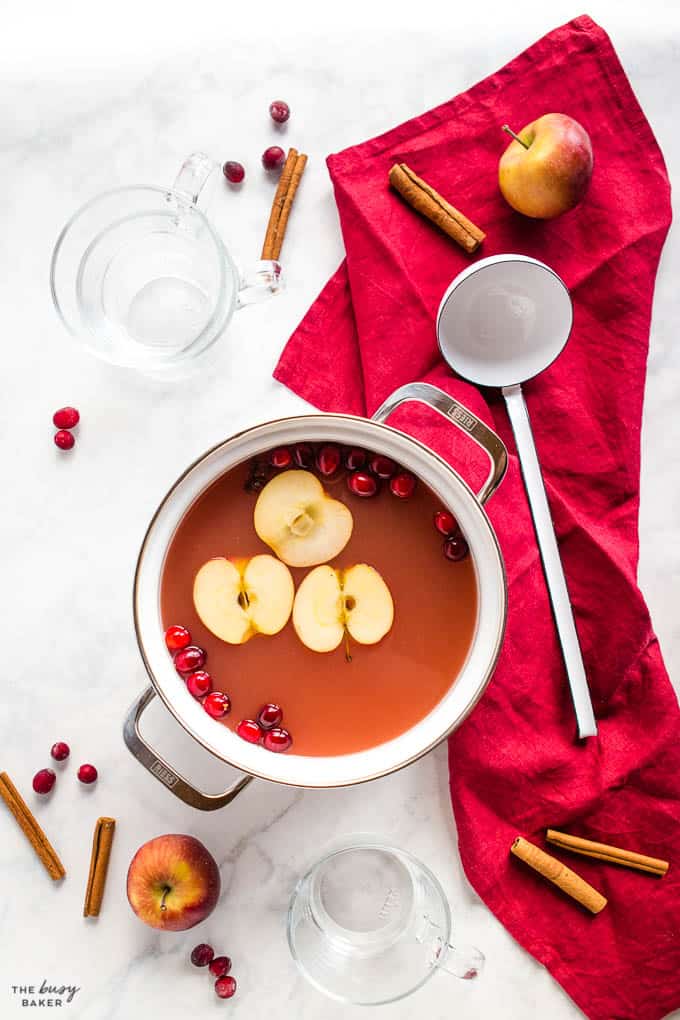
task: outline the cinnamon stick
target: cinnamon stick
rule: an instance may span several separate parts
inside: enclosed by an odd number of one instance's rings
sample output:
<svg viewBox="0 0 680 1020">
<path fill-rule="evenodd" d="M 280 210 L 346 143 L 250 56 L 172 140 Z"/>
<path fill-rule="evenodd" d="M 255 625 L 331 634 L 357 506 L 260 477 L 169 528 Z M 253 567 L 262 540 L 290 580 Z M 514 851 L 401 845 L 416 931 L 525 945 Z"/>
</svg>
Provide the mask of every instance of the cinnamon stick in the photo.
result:
<svg viewBox="0 0 680 1020">
<path fill-rule="evenodd" d="M 660 877 L 666 874 L 669 868 L 669 862 L 638 853 L 564 833 L 556 830 L 548 829 L 546 833 L 546 841 L 562 849 L 609 863 L 617 864 L 641 871 Z"/>
<path fill-rule="evenodd" d="M 390 184 L 405 200 L 413 208 L 432 222 L 470 254 L 477 250 L 485 238 L 486 234 L 462 213 L 447 201 L 432 187 L 424 180 L 418 176 L 405 163 L 393 164 L 389 174 Z"/>
<path fill-rule="evenodd" d="M 511 853 L 594 914 L 599 913 L 607 904 L 607 899 L 592 886 L 561 862 L 525 839 L 518 836 L 511 845 Z"/>
<path fill-rule="evenodd" d="M 100 817 L 95 824 L 89 872 L 86 890 L 83 916 L 99 916 L 103 897 L 115 827 L 115 819 L 106 817 Z"/>
<path fill-rule="evenodd" d="M 278 259 L 280 254 L 293 201 L 308 159 L 305 154 L 299 154 L 297 150 L 291 147 L 289 151 L 280 176 L 273 202 L 261 255 L 262 260 Z"/>
<path fill-rule="evenodd" d="M 307 154 L 299 154 L 296 160 L 278 222 L 276 226 L 272 252 L 272 259 L 278 260 L 283 242 L 293 202 L 308 160 Z"/>
<path fill-rule="evenodd" d="M 6 772 L 0 772 L 0 795 L 8 807 L 50 876 L 55 882 L 61 879 L 67 874 L 56 852 L 50 843 L 40 825 L 12 782 Z"/>
</svg>

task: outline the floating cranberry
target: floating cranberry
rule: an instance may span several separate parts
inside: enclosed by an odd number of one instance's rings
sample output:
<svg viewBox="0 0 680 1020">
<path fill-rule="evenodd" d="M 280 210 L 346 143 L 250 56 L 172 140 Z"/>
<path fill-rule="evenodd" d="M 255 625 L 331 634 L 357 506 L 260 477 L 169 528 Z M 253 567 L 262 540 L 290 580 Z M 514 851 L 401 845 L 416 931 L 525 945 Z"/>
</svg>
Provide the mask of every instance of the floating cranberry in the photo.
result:
<svg viewBox="0 0 680 1020">
<path fill-rule="evenodd" d="M 214 957 L 214 949 L 208 944 L 199 944 L 192 950 L 190 958 L 193 965 L 199 967 L 209 966 Z"/>
<path fill-rule="evenodd" d="M 290 109 L 287 103 L 280 100 L 276 100 L 271 103 L 269 107 L 269 112 L 272 119 L 279 124 L 285 123 L 289 119 L 290 113 Z"/>
<path fill-rule="evenodd" d="M 197 699 L 202 698 L 212 690 L 212 678 L 210 674 L 202 669 L 189 674 L 186 678 L 186 682 L 187 688 L 192 696 Z"/>
<path fill-rule="evenodd" d="M 221 956 L 213 958 L 209 965 L 209 970 L 216 978 L 220 978 L 228 974 L 231 969 L 232 963 L 231 959 L 226 956 Z"/>
<path fill-rule="evenodd" d="M 217 719 L 221 718 L 228 714 L 231 708 L 231 704 L 229 696 L 219 691 L 213 691 L 207 695 L 203 704 L 204 709 L 212 718 Z"/>
<path fill-rule="evenodd" d="M 397 464 L 390 458 L 379 454 L 373 456 L 369 463 L 370 471 L 375 475 L 382 480 L 386 480 L 392 477 L 397 470 Z"/>
<path fill-rule="evenodd" d="M 287 468 L 292 462 L 292 455 L 290 450 L 286 447 L 280 447 L 275 449 L 270 453 L 269 460 L 271 465 L 276 468 L 279 469 Z"/>
<path fill-rule="evenodd" d="M 278 753 L 287 751 L 292 746 L 292 738 L 289 732 L 285 728 L 276 727 L 266 732 L 263 741 L 264 746 L 267 750 Z"/>
<path fill-rule="evenodd" d="M 364 498 L 372 497 L 378 492 L 378 482 L 374 476 L 362 471 L 355 471 L 347 476 L 347 485 L 349 489 L 353 494 Z"/>
<path fill-rule="evenodd" d="M 311 469 L 314 464 L 314 450 L 310 443 L 298 443 L 293 446 L 293 458 L 297 467 L 305 469 Z"/>
<path fill-rule="evenodd" d="M 254 459 L 251 465 L 249 476 L 245 484 L 246 491 L 253 492 L 258 492 L 262 490 L 269 479 L 269 475 L 268 466 L 263 462 Z"/>
<path fill-rule="evenodd" d="M 440 510 L 435 513 L 433 518 L 435 527 L 443 536 L 448 536 L 457 530 L 457 522 L 453 515 L 448 510 Z"/>
<path fill-rule="evenodd" d="M 279 705 L 268 703 L 262 707 L 256 720 L 262 729 L 267 730 L 279 726 L 283 718 L 283 712 Z"/>
<path fill-rule="evenodd" d="M 56 411 L 53 416 L 53 423 L 57 429 L 72 429 L 79 423 L 80 417 L 79 411 L 73 407 L 67 406 Z"/>
<path fill-rule="evenodd" d="M 417 481 L 414 475 L 406 471 L 402 471 L 392 477 L 389 484 L 390 490 L 397 498 L 404 499 L 410 498 L 415 490 Z"/>
<path fill-rule="evenodd" d="M 207 656 L 206 652 L 200 647 L 193 645 L 188 645 L 177 652 L 174 657 L 174 663 L 178 672 L 182 674 L 186 674 L 202 669 L 205 664 Z"/>
<path fill-rule="evenodd" d="M 237 986 L 235 979 L 231 976 L 219 977 L 215 982 L 215 990 L 217 995 L 221 998 L 230 998 L 235 994 Z"/>
<path fill-rule="evenodd" d="M 352 471 L 360 470 L 365 467 L 368 457 L 367 453 L 363 449 L 351 447 L 353 448 L 346 448 L 344 452 L 344 463 L 347 470 Z"/>
<path fill-rule="evenodd" d="M 236 161 L 226 161 L 223 166 L 223 173 L 226 180 L 233 184 L 239 184 L 244 180 L 245 174 L 245 170 L 242 164 Z"/>
<path fill-rule="evenodd" d="M 165 640 L 166 646 L 170 652 L 177 651 L 186 647 L 191 643 L 191 635 L 187 628 L 179 625 L 174 625 L 167 628 L 165 635 Z"/>
<path fill-rule="evenodd" d="M 285 160 L 285 154 L 282 148 L 278 146 L 271 146 L 265 150 L 262 156 L 262 166 L 268 171 L 273 171 L 281 168 Z"/>
<path fill-rule="evenodd" d="M 44 795 L 48 794 L 54 786 L 56 779 L 56 773 L 51 769 L 45 768 L 38 771 L 33 778 L 32 785 L 34 790 L 37 794 Z"/>
<path fill-rule="evenodd" d="M 82 764 L 78 770 L 77 775 L 79 781 L 87 785 L 93 784 L 98 779 L 98 773 L 96 768 L 90 764 Z"/>
<path fill-rule="evenodd" d="M 316 457 L 316 465 L 320 474 L 325 477 L 330 477 L 335 474 L 340 466 L 342 457 L 340 448 L 334 444 L 324 444 L 318 451 Z"/>
<path fill-rule="evenodd" d="M 71 449 L 75 444 L 75 439 L 73 435 L 69 430 L 61 429 L 54 434 L 54 444 L 60 449 L 65 451 Z"/>
<path fill-rule="evenodd" d="M 63 761 L 67 759 L 70 753 L 69 745 L 62 741 L 60 741 L 53 744 L 50 752 L 52 757 L 57 761 Z"/>
<path fill-rule="evenodd" d="M 460 535 L 451 535 L 443 542 L 443 551 L 445 556 L 448 560 L 456 562 L 461 560 L 467 556 L 469 549 L 466 540 Z"/>
<path fill-rule="evenodd" d="M 259 742 L 263 735 L 263 731 L 258 723 L 250 719 L 244 719 L 239 722 L 236 731 L 239 736 L 248 742 L 255 744 Z"/>
</svg>

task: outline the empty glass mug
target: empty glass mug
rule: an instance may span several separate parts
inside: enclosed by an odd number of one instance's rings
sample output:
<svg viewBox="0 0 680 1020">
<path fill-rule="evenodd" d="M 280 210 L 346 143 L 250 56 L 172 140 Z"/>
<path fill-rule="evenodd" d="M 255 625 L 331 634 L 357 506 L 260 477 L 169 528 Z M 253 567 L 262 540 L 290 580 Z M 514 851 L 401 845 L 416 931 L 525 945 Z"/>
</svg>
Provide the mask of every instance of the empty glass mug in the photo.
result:
<svg viewBox="0 0 680 1020">
<path fill-rule="evenodd" d="M 290 950 L 302 974 L 322 992 L 338 1000 L 359 1005 L 376 1005 L 398 1000 L 420 988 L 439 968 L 464 980 L 478 977 L 485 959 L 477 948 L 451 945 L 452 922 L 450 908 L 441 885 L 425 865 L 406 852 L 367 838 L 361 838 L 331 851 L 298 882 L 289 906 L 287 931 Z"/>
<path fill-rule="evenodd" d="M 279 291 L 281 267 L 276 261 L 260 261 L 249 278 L 241 279 L 233 261 L 204 212 L 209 182 L 214 182 L 219 165 L 200 152 L 187 157 L 172 188 L 133 186 L 111 190 L 94 198 L 75 213 L 59 235 L 51 260 L 51 288 L 54 304 L 65 326 L 91 353 L 108 362 L 153 374 L 170 375 L 186 370 L 196 358 L 214 345 L 238 307 Z"/>
</svg>

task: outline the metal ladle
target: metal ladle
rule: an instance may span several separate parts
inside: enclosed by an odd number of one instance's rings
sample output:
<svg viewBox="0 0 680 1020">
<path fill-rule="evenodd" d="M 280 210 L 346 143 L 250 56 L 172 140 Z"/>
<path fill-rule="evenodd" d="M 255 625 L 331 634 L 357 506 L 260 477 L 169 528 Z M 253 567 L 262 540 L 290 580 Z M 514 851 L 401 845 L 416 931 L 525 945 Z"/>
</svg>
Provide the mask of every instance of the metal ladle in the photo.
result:
<svg viewBox="0 0 680 1020">
<path fill-rule="evenodd" d="M 457 276 L 444 294 L 437 317 L 437 337 L 442 357 L 458 375 L 478 385 L 501 387 L 514 436 L 576 714 L 579 737 L 595 736 L 597 730 L 567 586 L 521 384 L 547 368 L 562 351 L 569 337 L 573 320 L 572 302 L 566 285 L 546 264 L 526 256 L 508 254 L 481 259 Z"/>
</svg>

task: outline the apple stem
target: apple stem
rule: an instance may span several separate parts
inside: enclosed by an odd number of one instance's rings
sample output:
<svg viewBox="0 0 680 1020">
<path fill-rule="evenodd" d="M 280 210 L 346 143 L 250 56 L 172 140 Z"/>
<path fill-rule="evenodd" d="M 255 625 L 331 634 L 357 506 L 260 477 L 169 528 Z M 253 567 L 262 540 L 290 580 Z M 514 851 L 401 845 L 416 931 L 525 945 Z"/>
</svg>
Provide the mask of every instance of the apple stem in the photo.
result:
<svg viewBox="0 0 680 1020">
<path fill-rule="evenodd" d="M 502 126 L 502 130 L 509 134 L 511 137 L 526 149 L 527 149 L 528 151 L 529 147 L 510 127 L 506 124 Z"/>
<path fill-rule="evenodd" d="M 171 891 L 170 887 L 166 886 L 164 888 L 162 897 L 160 905 L 160 911 L 166 911 L 167 907 L 165 903 L 165 899 L 170 892 Z"/>
<path fill-rule="evenodd" d="M 345 650 L 345 656 L 347 664 L 352 662 L 352 656 L 350 650 L 349 638 L 349 634 L 346 627 L 344 632 Z"/>
</svg>

